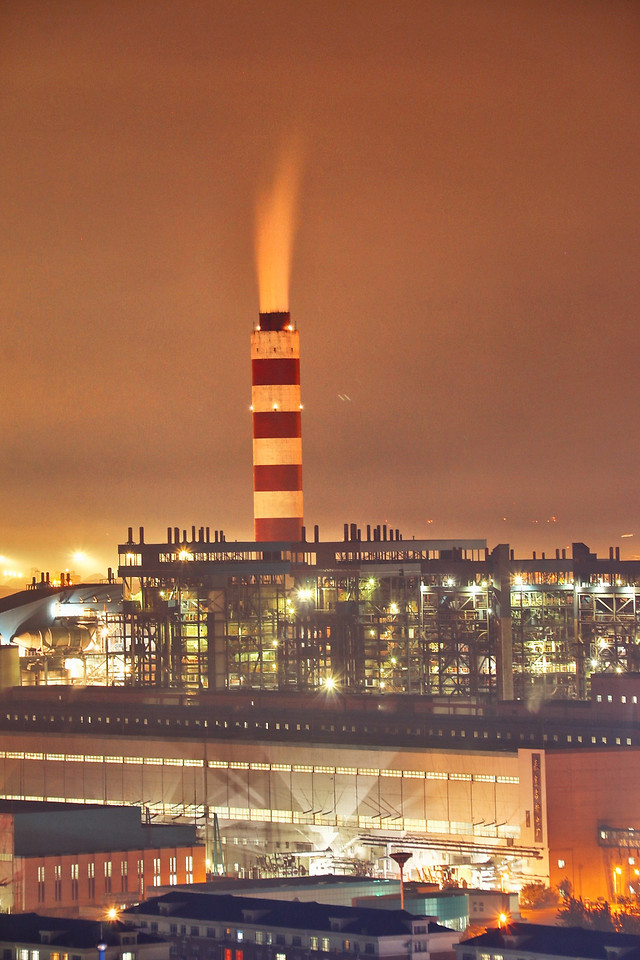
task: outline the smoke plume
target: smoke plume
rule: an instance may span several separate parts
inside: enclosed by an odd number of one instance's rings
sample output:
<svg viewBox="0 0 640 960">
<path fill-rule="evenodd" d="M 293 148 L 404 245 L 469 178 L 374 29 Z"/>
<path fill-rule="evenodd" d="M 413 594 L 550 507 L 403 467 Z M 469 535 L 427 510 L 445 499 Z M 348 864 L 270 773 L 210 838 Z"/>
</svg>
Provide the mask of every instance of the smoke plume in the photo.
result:
<svg viewBox="0 0 640 960">
<path fill-rule="evenodd" d="M 289 310 L 289 284 L 293 237 L 295 230 L 295 213 L 300 171 L 300 152 L 291 144 L 283 151 L 272 185 L 260 195 L 257 202 L 255 247 L 259 289 L 259 308 L 261 313 Z"/>
</svg>

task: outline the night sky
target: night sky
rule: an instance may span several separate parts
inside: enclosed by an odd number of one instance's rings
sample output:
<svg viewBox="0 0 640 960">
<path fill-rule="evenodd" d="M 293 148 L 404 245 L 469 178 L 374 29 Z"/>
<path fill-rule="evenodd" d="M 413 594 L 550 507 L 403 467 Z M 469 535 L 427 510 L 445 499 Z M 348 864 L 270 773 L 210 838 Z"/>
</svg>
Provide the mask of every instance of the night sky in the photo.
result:
<svg viewBox="0 0 640 960">
<path fill-rule="evenodd" d="M 511 543 L 518 556 L 584 541 L 599 552 L 620 545 L 623 558 L 640 554 L 639 507 L 640 3 L 614 0 L 432 0 L 255 0 L 22 0 L 3 4 L 0 16 L 0 262 L 2 266 L 0 349 L 0 572 L 73 569 L 86 577 L 117 565 L 116 545 L 141 524 L 149 541 L 166 538 L 166 526 L 223 528 L 229 540 L 253 536 L 249 340 L 259 306 L 254 247 L 256 206 L 293 142 L 299 166 L 289 304 L 301 337 L 305 522 L 319 524 L 322 539 L 341 536 L 343 522 L 389 523 L 406 537 L 471 537 Z"/>
</svg>

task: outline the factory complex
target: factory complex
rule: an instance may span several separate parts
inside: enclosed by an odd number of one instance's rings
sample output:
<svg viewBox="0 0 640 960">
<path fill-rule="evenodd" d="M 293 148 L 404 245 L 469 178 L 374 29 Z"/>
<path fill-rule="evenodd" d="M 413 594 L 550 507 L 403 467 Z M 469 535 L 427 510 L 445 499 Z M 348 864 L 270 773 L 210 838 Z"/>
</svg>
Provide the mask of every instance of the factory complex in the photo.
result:
<svg viewBox="0 0 640 960">
<path fill-rule="evenodd" d="M 138 806 L 148 822 L 194 824 L 205 844 L 208 873 L 248 877 L 337 873 L 379 877 L 398 872 L 391 855 L 411 855 L 407 868 L 423 882 L 513 891 L 532 881 L 551 883 L 582 897 L 617 899 L 640 892 L 640 826 L 636 799 L 640 786 L 640 561 L 622 560 L 615 549 L 600 559 L 580 541 L 549 556 L 516 557 L 507 543 L 490 547 L 483 539 L 407 540 L 392 526 L 345 524 L 342 540 L 321 541 L 319 529 L 306 530 L 303 517 L 299 343 L 287 312 L 263 313 L 251 339 L 254 502 L 254 541 L 240 542 L 206 526 L 168 527 L 164 538 L 149 543 L 141 526 L 118 547 L 118 573 L 95 585 L 35 579 L 26 590 L 0 601 L 0 800 Z"/>
</svg>

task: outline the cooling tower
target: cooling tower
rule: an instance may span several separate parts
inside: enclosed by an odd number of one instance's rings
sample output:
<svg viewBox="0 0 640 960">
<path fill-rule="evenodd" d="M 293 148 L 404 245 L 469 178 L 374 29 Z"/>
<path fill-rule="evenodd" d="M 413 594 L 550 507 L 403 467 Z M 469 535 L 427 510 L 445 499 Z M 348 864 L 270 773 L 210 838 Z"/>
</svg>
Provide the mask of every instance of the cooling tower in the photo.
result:
<svg viewBox="0 0 640 960">
<path fill-rule="evenodd" d="M 301 539 L 303 518 L 299 333 L 292 327 L 288 311 L 261 313 L 259 327 L 253 331 L 251 339 L 254 488 L 254 532 L 256 541 L 293 541 Z"/>
</svg>

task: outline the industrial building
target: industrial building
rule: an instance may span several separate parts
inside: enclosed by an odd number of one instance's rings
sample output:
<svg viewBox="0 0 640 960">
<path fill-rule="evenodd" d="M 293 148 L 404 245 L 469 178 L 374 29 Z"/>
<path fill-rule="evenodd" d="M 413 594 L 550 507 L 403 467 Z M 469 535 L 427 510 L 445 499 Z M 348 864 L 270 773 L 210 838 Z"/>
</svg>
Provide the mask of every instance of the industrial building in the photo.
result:
<svg viewBox="0 0 640 960">
<path fill-rule="evenodd" d="M 1 714 L 0 782 L 4 798 L 139 806 L 157 821 L 197 823 L 207 848 L 208 872 L 242 876 L 341 871 L 373 875 L 395 872 L 388 855 L 401 849 L 412 853 L 411 871 L 423 880 L 516 890 L 531 879 L 557 884 L 569 880 L 578 896 L 614 898 L 636 892 L 640 852 L 636 797 L 640 789 L 640 676 L 613 674 L 593 679 L 591 702 L 548 701 L 533 712 L 530 702 L 486 703 L 408 695 L 344 696 L 334 691 L 291 695 L 276 692 L 166 693 L 124 688 L 20 687 L 4 690 Z"/>
<path fill-rule="evenodd" d="M 143 528 L 119 547 L 119 581 L 60 587 L 44 581 L 0 602 L 0 670 L 3 684 L 88 683 L 195 691 L 249 690 L 305 692 L 335 687 L 344 693 L 408 694 L 501 700 L 586 699 L 592 674 L 636 672 L 640 667 L 640 561 L 597 557 L 583 544 L 574 542 L 570 556 L 516 558 L 507 544 L 488 551 L 485 540 L 403 540 L 398 531 L 367 528 L 365 539 L 358 528 L 348 524 L 343 541 L 302 540 L 291 542 L 228 542 L 222 530 L 169 528 L 164 543 L 145 543 Z"/>
<path fill-rule="evenodd" d="M 639 633 L 640 561 L 621 561 L 612 550 L 608 559 L 597 558 L 584 544 L 575 543 L 569 556 L 516 559 L 507 544 L 489 551 L 484 540 L 431 541 L 403 540 L 398 531 L 367 528 L 365 538 L 354 525 L 346 525 L 343 542 L 308 541 L 259 543 L 227 542 L 221 532 L 212 540 L 206 527 L 188 531 L 168 528 L 166 543 L 145 543 L 143 530 L 119 547 L 119 571 L 124 587 L 123 623 L 114 629 L 114 642 L 132 684 L 195 689 L 316 690 L 336 685 L 342 692 L 444 695 L 505 700 L 536 697 L 585 698 L 592 673 L 636 671 L 640 665 Z"/>
<path fill-rule="evenodd" d="M 617 549 L 602 559 L 580 541 L 549 556 L 516 557 L 508 543 L 489 548 L 485 539 L 407 540 L 392 526 L 345 524 L 342 540 L 324 541 L 303 526 L 299 343 L 287 311 L 262 314 L 252 337 L 254 541 L 237 542 L 208 527 L 167 527 L 166 539 L 148 543 L 142 526 L 119 546 L 118 577 L 101 584 L 52 584 L 47 576 L 0 604 L 0 731 L 0 798 L 140 806 L 150 818 L 196 824 L 207 846 L 208 870 L 236 875 L 336 871 L 381 875 L 391 870 L 390 853 L 411 851 L 421 880 L 515 890 L 525 881 L 570 882 L 578 895 L 617 897 L 637 891 L 640 825 L 634 801 L 640 789 L 640 623 L 640 561 L 621 560 Z"/>
</svg>

